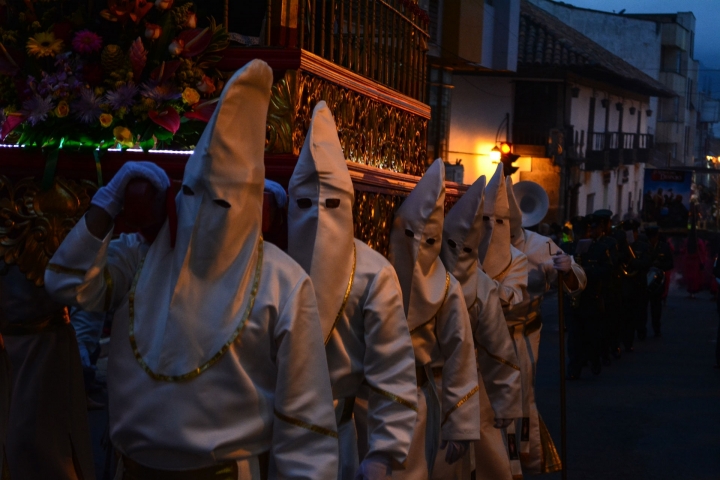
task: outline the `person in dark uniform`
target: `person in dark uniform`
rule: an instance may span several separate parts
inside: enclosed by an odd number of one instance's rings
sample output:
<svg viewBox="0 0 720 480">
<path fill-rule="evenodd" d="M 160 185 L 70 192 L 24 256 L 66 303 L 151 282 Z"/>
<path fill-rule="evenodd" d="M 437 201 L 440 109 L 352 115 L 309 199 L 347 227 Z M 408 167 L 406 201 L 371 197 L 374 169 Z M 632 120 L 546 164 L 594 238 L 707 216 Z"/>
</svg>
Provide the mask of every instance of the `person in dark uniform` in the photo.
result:
<svg viewBox="0 0 720 480">
<path fill-rule="evenodd" d="M 645 228 L 645 233 L 647 237 L 652 266 L 666 272 L 673 269 L 674 265 L 672 251 L 666 241 L 660 239 L 659 229 L 656 225 Z M 661 337 L 661 321 L 663 289 L 659 288 L 654 291 L 649 293 L 649 300 L 654 337 Z"/>
<path fill-rule="evenodd" d="M 720 323 L 718 326 L 716 346 L 715 353 L 716 362 L 714 368 L 716 369 L 720 369 Z M 716 256 L 713 268 L 713 274 L 715 278 L 716 283 L 720 284 L 720 263 L 719 258 L 720 257 Z M 720 290 L 717 295 L 717 299 L 716 302 L 718 314 L 720 315 Z"/>
<path fill-rule="evenodd" d="M 572 380 L 579 378 L 584 365 L 589 361 L 593 374 L 597 375 L 601 373 L 602 366 L 601 359 L 603 344 L 603 322 L 605 315 L 603 290 L 611 271 L 606 246 L 596 240 L 602 228 L 603 219 L 590 215 L 581 220 L 576 220 L 573 226 L 575 240 L 561 245 L 565 252 L 575 257 L 575 261 L 583 267 L 587 276 L 587 285 L 584 291 L 574 297 L 566 297 L 566 302 L 570 304 L 568 320 L 568 378 Z M 591 243 L 587 244 L 588 239 Z"/>
<path fill-rule="evenodd" d="M 644 238 L 640 238 L 638 230 L 640 224 L 635 220 L 629 220 L 622 223 L 617 233 L 623 232 L 625 238 L 621 235 L 615 235 L 619 240 L 618 244 L 620 257 L 619 259 L 623 275 L 622 282 L 622 305 L 623 343 L 627 352 L 634 352 L 634 341 L 636 331 L 638 340 L 645 340 L 647 333 L 646 327 L 648 298 L 647 291 L 647 274 L 652 262 L 649 251 L 649 244 Z"/>
<path fill-rule="evenodd" d="M 610 270 L 604 290 L 605 314 L 603 321 L 603 344 L 601 356 L 605 366 L 610 365 L 610 354 L 616 359 L 620 358 L 620 351 L 622 324 L 622 272 L 619 260 L 618 241 L 613 235 L 612 226 L 612 211 L 608 209 L 596 210 L 593 215 L 598 218 L 598 242 L 606 246 Z"/>
</svg>

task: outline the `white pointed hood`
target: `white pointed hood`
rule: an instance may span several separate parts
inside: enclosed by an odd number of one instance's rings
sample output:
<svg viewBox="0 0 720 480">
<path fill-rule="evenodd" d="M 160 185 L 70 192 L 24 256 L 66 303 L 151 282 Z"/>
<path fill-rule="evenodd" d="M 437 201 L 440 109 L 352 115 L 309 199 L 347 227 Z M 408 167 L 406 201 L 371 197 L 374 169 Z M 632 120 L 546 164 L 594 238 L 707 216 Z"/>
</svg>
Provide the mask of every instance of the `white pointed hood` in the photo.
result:
<svg viewBox="0 0 720 480">
<path fill-rule="evenodd" d="M 513 186 L 513 182 L 511 177 L 506 177 L 506 187 L 508 199 L 510 215 L 510 221 L 511 243 L 514 247 L 523 252 L 523 248 L 525 241 L 525 236 L 522 224 L 523 218 L 521 210 L 515 196 Z"/>
<path fill-rule="evenodd" d="M 330 334 L 338 313 L 342 306 L 354 265 L 354 243 L 352 206 L 354 198 L 354 189 L 341 146 L 332 114 L 324 101 L 320 101 L 315 108 L 306 138 L 289 184 L 288 235 L 288 252 L 306 271 L 313 281 L 324 339 Z"/>
<path fill-rule="evenodd" d="M 272 84 L 272 70 L 264 61 L 254 60 L 233 75 L 224 88 L 217 107 L 186 166 L 182 190 L 177 197 L 178 228 L 175 249 L 169 247 L 169 228 L 167 222 L 149 251 L 135 290 L 134 309 L 131 313 L 138 356 L 153 373 L 162 376 L 178 376 L 195 371 L 199 373 L 216 361 L 218 352 L 241 333 L 255 297 L 261 268 L 261 224 L 264 177 L 265 124 Z"/>
<path fill-rule="evenodd" d="M 480 176 L 455 204 L 445 217 L 443 231 L 443 240 L 440 256 L 446 268 L 461 283 L 466 303 L 469 306 L 473 304 L 477 296 L 477 286 L 478 248 L 484 228 L 483 219 L 483 203 L 486 180 L 485 176 Z"/>
<path fill-rule="evenodd" d="M 445 193 L 445 174 L 443 160 L 437 159 L 429 168 L 396 212 L 390 234 L 389 259 L 396 271 L 401 285 L 405 310 L 410 330 L 430 320 L 440 308 L 444 300 L 446 288 L 446 270 L 439 258 L 442 240 Z"/>
<path fill-rule="evenodd" d="M 488 183 L 485 192 L 484 213 L 483 218 L 485 225 L 485 231 L 481 240 L 478 254 L 484 271 L 492 278 L 497 278 L 511 263 L 510 238 L 510 211 L 504 177 L 503 164 L 499 164 L 494 175 Z"/>
</svg>

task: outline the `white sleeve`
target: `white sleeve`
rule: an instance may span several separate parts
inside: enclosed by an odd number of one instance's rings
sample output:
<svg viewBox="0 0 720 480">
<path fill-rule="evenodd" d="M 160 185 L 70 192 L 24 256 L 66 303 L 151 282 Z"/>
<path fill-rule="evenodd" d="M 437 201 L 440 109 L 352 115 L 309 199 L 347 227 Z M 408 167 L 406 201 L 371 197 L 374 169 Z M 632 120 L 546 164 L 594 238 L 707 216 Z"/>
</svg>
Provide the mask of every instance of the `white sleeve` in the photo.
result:
<svg viewBox="0 0 720 480">
<path fill-rule="evenodd" d="M 436 328 L 439 347 L 444 359 L 442 370 L 442 386 L 437 386 L 440 390 L 442 409 L 441 435 L 443 440 L 478 440 L 480 432 L 479 403 L 476 362 L 474 356 L 474 345 L 469 317 L 463 293 L 457 280 L 452 277 L 448 297 L 438 315 Z"/>
<path fill-rule="evenodd" d="M 274 332 L 277 372 L 275 395 L 272 450 L 273 468 L 277 469 L 270 478 L 308 480 L 335 480 L 338 472 L 338 438 L 328 369 L 314 292 L 309 277 L 305 277 L 294 288 L 280 314 Z"/>
<path fill-rule="evenodd" d="M 566 292 L 570 294 L 577 294 L 583 291 L 587 284 L 587 278 L 583 268 L 578 264 L 575 261 L 573 256 L 571 256 L 572 270 L 578 281 L 578 288 L 574 290 L 570 290 L 566 283 L 564 287 Z M 558 280 L 557 272 L 552 265 L 552 258 L 544 265 L 548 281 L 552 285 Z M 548 240 L 550 244 L 551 251 L 556 252 L 561 250 L 552 240 Z"/>
<path fill-rule="evenodd" d="M 525 296 L 528 283 L 528 260 L 526 256 L 518 250 L 514 250 L 511 264 L 506 273 L 499 278 L 494 280 L 500 300 L 504 307 L 511 307 L 517 305 L 523 302 Z"/>
<path fill-rule="evenodd" d="M 364 307 L 365 341 L 364 374 L 370 391 L 368 402 L 369 453 L 384 453 L 402 465 L 406 460 L 415 425 L 417 413 L 417 383 L 415 373 L 415 357 L 402 302 L 402 292 L 393 267 L 389 264 L 376 275 L 371 284 Z"/>
<path fill-rule="evenodd" d="M 127 295 L 144 251 L 142 243 L 138 235 L 121 235 L 120 238 L 111 242 L 112 231 L 102 240 L 96 238 L 88 231 L 84 216 L 69 233 L 48 263 L 45 273 L 45 288 L 56 301 L 69 305 L 79 306 L 83 310 L 94 312 L 107 311 L 116 308 Z"/>
<path fill-rule="evenodd" d="M 477 325 L 475 332 L 475 341 L 477 348 L 478 364 L 482 379 L 496 418 L 522 418 L 522 399 L 520 369 L 518 360 L 497 293 L 494 282 L 482 272 L 478 271 L 478 300 L 476 305 Z"/>
</svg>

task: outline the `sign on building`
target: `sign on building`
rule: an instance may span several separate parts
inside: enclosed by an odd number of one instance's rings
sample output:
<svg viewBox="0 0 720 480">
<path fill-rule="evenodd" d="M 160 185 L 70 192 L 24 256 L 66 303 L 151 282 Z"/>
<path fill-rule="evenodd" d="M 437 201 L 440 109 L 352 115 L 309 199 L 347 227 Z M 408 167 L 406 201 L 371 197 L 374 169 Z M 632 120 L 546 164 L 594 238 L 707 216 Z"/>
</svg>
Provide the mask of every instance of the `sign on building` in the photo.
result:
<svg viewBox="0 0 720 480">
<path fill-rule="evenodd" d="M 673 170 L 645 169 L 643 204 L 643 221 L 648 222 L 655 222 L 662 228 L 687 228 L 688 216 L 690 205 L 692 172 Z"/>
</svg>

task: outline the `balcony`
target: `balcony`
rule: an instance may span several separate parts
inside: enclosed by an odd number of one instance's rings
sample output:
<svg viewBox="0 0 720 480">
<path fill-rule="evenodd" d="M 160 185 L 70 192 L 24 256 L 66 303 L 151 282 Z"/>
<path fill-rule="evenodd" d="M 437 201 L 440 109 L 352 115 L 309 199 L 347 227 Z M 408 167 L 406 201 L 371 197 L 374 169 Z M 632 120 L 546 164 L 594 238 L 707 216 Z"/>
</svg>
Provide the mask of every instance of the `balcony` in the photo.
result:
<svg viewBox="0 0 720 480">
<path fill-rule="evenodd" d="M 628 164 L 641 163 L 647 163 L 651 160 L 654 143 L 654 137 L 650 134 L 645 134 L 614 132 L 606 132 L 604 133 L 593 133 L 590 137 L 585 156 L 585 170 L 605 170 Z"/>
<path fill-rule="evenodd" d="M 268 0 L 267 16 L 270 27 L 265 32 L 265 44 L 272 47 L 300 48 L 421 102 L 425 101 L 426 55 L 429 37 L 429 17 L 413 0 L 305 0 L 301 1 L 285 0 Z"/>
</svg>

